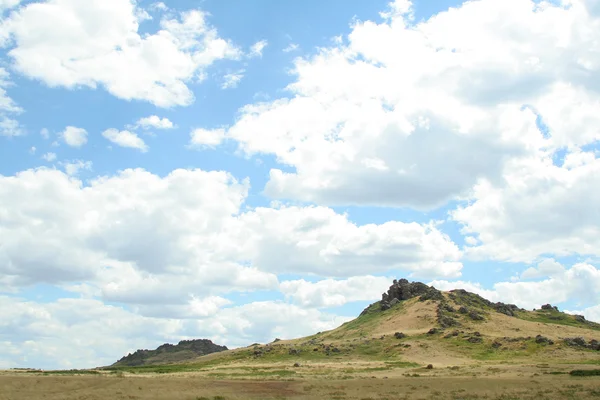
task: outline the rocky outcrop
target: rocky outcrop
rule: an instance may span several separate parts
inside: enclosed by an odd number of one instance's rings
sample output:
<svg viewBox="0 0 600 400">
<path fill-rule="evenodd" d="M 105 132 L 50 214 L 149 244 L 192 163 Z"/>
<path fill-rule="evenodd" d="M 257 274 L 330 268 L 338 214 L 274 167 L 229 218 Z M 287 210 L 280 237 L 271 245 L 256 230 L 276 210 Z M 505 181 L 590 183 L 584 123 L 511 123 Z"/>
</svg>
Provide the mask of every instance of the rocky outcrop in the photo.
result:
<svg viewBox="0 0 600 400">
<path fill-rule="evenodd" d="M 217 352 L 228 350 L 226 346 L 215 345 L 211 340 L 205 339 L 198 339 L 194 340 L 182 340 L 176 345 L 166 343 L 160 346 L 155 350 L 138 350 L 123 357 L 112 366 L 137 366 L 159 364 L 165 364 L 171 362 L 178 362 L 196 358 L 196 357 Z"/>
<path fill-rule="evenodd" d="M 463 289 L 450 290 L 450 298 L 456 302 L 456 303 L 461 305 L 459 312 L 463 314 L 468 314 L 470 310 L 468 307 L 477 308 L 489 307 L 500 313 L 510 316 L 515 316 L 517 311 L 524 311 L 514 304 L 507 304 L 500 302 L 494 303 L 474 293 L 468 292 Z"/>
<path fill-rule="evenodd" d="M 443 300 L 443 296 L 440 291 L 421 282 L 412 282 L 412 283 L 405 279 L 398 280 L 394 280 L 387 292 L 382 294 L 381 309 L 384 310 L 391 308 L 395 304 L 401 301 L 408 300 L 419 296 L 419 301 L 434 300 Z"/>
<path fill-rule="evenodd" d="M 555 343 L 550 339 L 548 339 L 548 338 L 541 335 L 537 335 L 535 339 L 535 342 L 539 344 L 543 344 L 552 345 Z"/>
<path fill-rule="evenodd" d="M 593 350 L 600 351 L 600 341 L 593 339 L 588 343 L 583 337 L 573 337 L 571 338 L 564 338 L 563 340 L 566 345 L 573 347 L 579 347 L 588 349 Z"/>
<path fill-rule="evenodd" d="M 558 312 L 559 311 L 558 307 L 554 306 L 553 306 L 550 304 L 544 304 L 546 305 L 542 305 L 541 309 L 544 310 L 554 311 Z"/>
</svg>

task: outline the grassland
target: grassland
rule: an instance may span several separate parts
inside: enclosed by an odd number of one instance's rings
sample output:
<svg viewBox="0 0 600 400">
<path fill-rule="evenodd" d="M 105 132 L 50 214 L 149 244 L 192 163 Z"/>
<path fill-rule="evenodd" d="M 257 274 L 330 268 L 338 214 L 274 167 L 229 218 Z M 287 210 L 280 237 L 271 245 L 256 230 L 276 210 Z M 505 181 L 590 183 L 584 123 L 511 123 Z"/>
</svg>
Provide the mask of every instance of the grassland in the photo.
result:
<svg viewBox="0 0 600 400">
<path fill-rule="evenodd" d="M 167 374 L 135 373 L 105 371 L 91 375 L 82 375 L 73 370 L 71 374 L 53 374 L 13 372 L 0 373 L 0 400 L 100 400 L 111 399 L 194 400 L 287 399 L 291 400 L 316 399 L 356 400 L 429 399 L 453 400 L 464 399 L 513 400 L 600 399 L 600 377 L 597 369 L 576 367 L 569 365 L 555 366 L 546 364 L 532 365 L 494 365 L 482 364 L 429 369 L 422 367 L 407 368 L 403 366 L 358 364 L 348 365 L 332 363 L 297 367 L 283 365 L 275 366 L 229 368 Z"/>
</svg>

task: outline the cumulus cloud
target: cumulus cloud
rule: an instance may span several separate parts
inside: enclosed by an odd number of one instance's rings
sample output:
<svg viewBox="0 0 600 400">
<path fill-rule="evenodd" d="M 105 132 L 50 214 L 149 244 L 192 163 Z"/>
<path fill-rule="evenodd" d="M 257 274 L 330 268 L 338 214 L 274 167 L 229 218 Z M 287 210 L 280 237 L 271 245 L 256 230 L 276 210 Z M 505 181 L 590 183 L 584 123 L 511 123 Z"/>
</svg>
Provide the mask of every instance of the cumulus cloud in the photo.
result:
<svg viewBox="0 0 600 400">
<path fill-rule="evenodd" d="M 560 275 L 564 274 L 565 270 L 563 266 L 555 260 L 551 259 L 546 259 L 538 264 L 537 268 L 531 267 L 527 269 L 520 274 L 520 279 L 536 279 L 549 276 Z"/>
<path fill-rule="evenodd" d="M 59 135 L 66 144 L 72 147 L 81 147 L 87 143 L 87 138 L 88 134 L 85 129 L 72 126 L 67 126 L 64 131 L 62 131 Z"/>
<path fill-rule="evenodd" d="M 257 208 L 241 212 L 250 185 L 247 181 L 239 182 L 226 173 L 195 170 L 176 170 L 163 178 L 140 169 L 123 171 L 116 175 L 92 179 L 86 184 L 57 170 L 39 169 L 24 171 L 13 177 L 0 177 L 0 201 L 5 205 L 0 226 L 0 272 L 3 277 L 0 286 L 13 288 L 37 283 L 60 284 L 89 283 L 96 286 L 103 297 L 117 302 L 179 304 L 189 301 L 189 295 L 204 296 L 231 290 L 272 289 L 277 287 L 277 273 L 311 273 L 327 277 L 342 277 L 401 269 L 418 276 L 457 277 L 461 272 L 460 250 L 449 238 L 432 226 L 398 222 L 358 226 L 331 209 L 322 207 Z"/>
<path fill-rule="evenodd" d="M 241 215 L 235 222 L 235 228 L 228 232 L 227 252 L 240 251 L 262 269 L 279 273 L 309 273 L 332 277 L 348 277 L 353 275 L 388 271 L 394 269 L 404 270 L 417 277 L 440 276 L 455 277 L 460 276 L 462 267 L 460 260 L 462 253 L 449 237 L 431 225 L 393 221 L 378 225 L 372 224 L 359 226 L 348 220 L 347 215 L 341 215 L 326 207 L 290 207 L 276 208 L 257 208 Z"/>
<path fill-rule="evenodd" d="M 75 160 L 69 161 L 59 163 L 64 167 L 66 174 L 70 176 L 74 176 L 78 175 L 81 170 L 91 170 L 93 165 L 91 161 Z"/>
<path fill-rule="evenodd" d="M 161 118 L 155 115 L 150 115 L 152 116 L 140 118 L 137 122 L 135 126 L 145 129 L 155 128 L 156 129 L 172 129 L 176 126 L 166 117 Z"/>
<path fill-rule="evenodd" d="M 295 302 L 304 307 L 327 307 L 340 306 L 355 301 L 375 301 L 380 299 L 382 294 L 388 289 L 393 279 L 388 277 L 362 276 L 356 276 L 343 280 L 324 279 L 314 283 L 303 279 L 291 281 L 285 281 L 280 283 L 280 291 Z"/>
<path fill-rule="evenodd" d="M 201 128 L 198 128 L 193 130 L 190 134 L 190 138 L 189 147 L 194 148 L 204 148 L 208 147 L 213 148 L 221 144 L 225 137 L 225 129 L 215 129 L 209 130 Z"/>
<path fill-rule="evenodd" d="M 102 134 L 102 136 L 111 142 L 121 147 L 138 149 L 142 152 L 148 152 L 148 147 L 144 141 L 135 133 L 125 130 L 120 131 L 117 129 L 112 128 L 105 130 Z"/>
<path fill-rule="evenodd" d="M 204 75 L 204 70 L 220 59 L 238 59 L 242 52 L 229 41 L 220 37 L 215 29 L 207 23 L 205 13 L 199 10 L 193 10 L 181 13 L 175 17 L 165 16 L 160 22 L 160 30 L 146 35 L 139 32 L 140 21 L 149 17 L 147 13 L 129 0 L 90 0 L 83 9 L 79 0 L 52 0 L 45 2 L 36 2 L 27 4 L 10 14 L 2 23 L 1 29 L 8 38 L 4 43 L 15 69 L 26 76 L 40 80 L 50 86 L 72 88 L 85 87 L 94 88 L 101 86 L 116 97 L 128 100 L 134 99 L 147 101 L 160 107 L 183 106 L 191 104 L 195 98 L 187 83 Z"/>
<path fill-rule="evenodd" d="M 234 124 L 227 129 L 226 136 L 238 142 L 240 149 L 248 154 L 262 153 L 275 155 L 278 162 L 291 167 L 291 171 L 273 168 L 265 192 L 272 197 L 293 199 L 332 205 L 378 205 L 430 209 L 470 195 L 473 187 L 484 181 L 496 186 L 504 181 L 505 168 L 513 161 L 541 157 L 540 150 L 552 151 L 566 145 L 581 146 L 598 139 L 597 124 L 598 85 L 595 78 L 600 59 L 595 47 L 598 18 L 580 1 L 568 7 L 525 0 L 483 0 L 464 4 L 417 23 L 412 19 L 411 2 L 393 1 L 381 22 L 366 21 L 354 23 L 346 44 L 339 42 L 313 56 L 298 58 L 294 64 L 295 81 L 287 87 L 291 97 L 243 106 Z M 538 125 L 540 119 L 545 121 L 550 134 L 541 131 Z"/>
<path fill-rule="evenodd" d="M 451 213 L 451 218 L 463 225 L 463 233 L 477 235 L 480 244 L 467 246 L 465 254 L 474 259 L 491 259 L 530 263 L 538 260 L 545 255 L 564 256 L 576 254 L 600 256 L 600 214 L 597 206 L 600 202 L 600 159 L 592 152 L 567 153 L 563 166 L 554 165 L 551 155 L 511 163 L 507 168 L 504 181 L 496 186 L 484 181 L 476 185 L 468 205 L 461 206 Z"/>
</svg>

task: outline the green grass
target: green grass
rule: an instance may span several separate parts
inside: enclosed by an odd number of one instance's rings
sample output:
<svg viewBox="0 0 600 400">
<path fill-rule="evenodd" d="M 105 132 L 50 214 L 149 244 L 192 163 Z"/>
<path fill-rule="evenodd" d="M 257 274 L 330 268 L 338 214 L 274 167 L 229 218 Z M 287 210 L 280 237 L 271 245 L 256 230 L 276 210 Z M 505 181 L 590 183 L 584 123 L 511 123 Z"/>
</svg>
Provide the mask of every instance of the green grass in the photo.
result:
<svg viewBox="0 0 600 400">
<path fill-rule="evenodd" d="M 528 358 L 544 351 L 548 347 L 541 344 L 537 344 L 534 339 L 521 342 L 526 345 L 524 349 L 518 348 L 516 349 L 512 348 L 504 349 L 502 348 L 496 349 L 491 346 L 491 341 L 486 339 L 481 343 L 469 343 L 466 339 L 459 336 L 439 342 L 447 349 L 480 361 L 505 361 L 522 358 Z M 439 340 L 425 335 L 424 340 Z"/>
<path fill-rule="evenodd" d="M 388 310 L 382 311 L 380 309 L 380 302 L 377 302 L 370 305 L 365 314 L 345 323 L 340 327 L 329 333 L 328 338 L 333 339 L 340 339 L 351 336 L 367 336 L 371 330 L 379 324 L 381 320 L 392 313 L 396 313 L 403 308 L 402 302 Z"/>
<path fill-rule="evenodd" d="M 600 324 L 588 321 L 584 322 L 577 321 L 573 315 L 568 314 L 551 310 L 535 310 L 537 311 L 517 312 L 516 316 L 520 319 L 532 322 L 561 325 L 571 326 L 575 327 L 600 331 Z"/>
<path fill-rule="evenodd" d="M 596 369 L 594 370 L 572 370 L 570 373 L 571 376 L 578 376 L 582 377 L 587 376 L 600 376 L 600 369 Z"/>
<path fill-rule="evenodd" d="M 297 372 L 293 370 L 284 370 L 280 369 L 276 370 L 263 370 L 258 369 L 254 370 L 248 370 L 244 372 L 233 372 L 229 373 L 225 372 L 221 372 L 209 373 L 208 376 L 217 378 L 238 377 L 285 377 L 292 376 L 297 374 Z"/>
<path fill-rule="evenodd" d="M 57 370 L 49 371 L 33 370 L 29 370 L 25 372 L 32 373 L 42 373 L 45 375 L 96 375 L 100 374 L 100 372 L 96 370 L 81 370 L 74 369 L 70 370 Z"/>
</svg>

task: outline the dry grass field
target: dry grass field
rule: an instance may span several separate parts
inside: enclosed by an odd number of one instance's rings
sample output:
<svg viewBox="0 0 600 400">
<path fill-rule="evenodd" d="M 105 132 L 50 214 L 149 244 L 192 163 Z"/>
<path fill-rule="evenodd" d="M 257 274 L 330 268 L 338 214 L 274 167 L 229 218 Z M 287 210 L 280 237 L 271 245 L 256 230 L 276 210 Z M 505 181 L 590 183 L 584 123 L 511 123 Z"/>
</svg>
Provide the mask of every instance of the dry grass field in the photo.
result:
<svg viewBox="0 0 600 400">
<path fill-rule="evenodd" d="M 281 365 L 245 367 L 241 365 L 233 368 L 186 373 L 154 374 L 103 373 L 78 375 L 70 374 L 7 372 L 0 374 L 0 400 L 107 400 L 136 399 L 161 400 L 308 399 L 359 399 L 363 400 L 404 399 L 496 399 L 500 400 L 519 399 L 600 399 L 600 376 L 576 377 L 567 373 L 574 368 L 592 370 L 594 366 L 570 365 L 477 365 L 428 369 L 424 368 L 386 368 L 377 364 L 359 363 L 352 365 L 318 364 L 295 367 Z"/>
</svg>

